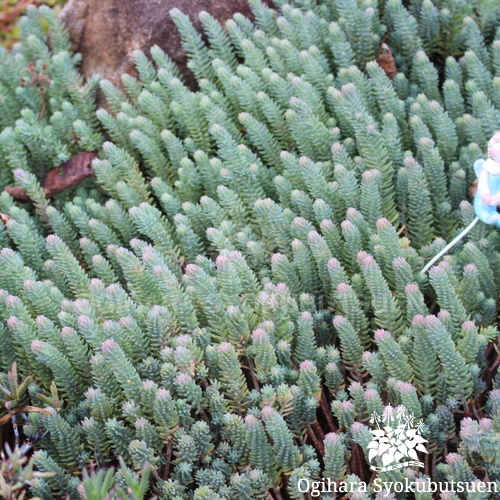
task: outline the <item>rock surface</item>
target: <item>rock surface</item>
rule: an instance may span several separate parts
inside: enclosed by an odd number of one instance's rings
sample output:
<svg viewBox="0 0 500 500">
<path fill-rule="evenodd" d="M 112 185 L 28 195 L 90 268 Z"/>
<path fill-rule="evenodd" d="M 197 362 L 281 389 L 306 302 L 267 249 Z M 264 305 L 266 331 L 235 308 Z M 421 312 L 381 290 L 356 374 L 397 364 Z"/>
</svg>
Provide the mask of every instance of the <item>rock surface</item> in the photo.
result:
<svg viewBox="0 0 500 500">
<path fill-rule="evenodd" d="M 250 9 L 247 0 L 70 0 L 62 10 L 60 16 L 69 29 L 74 49 L 83 55 L 82 73 L 86 78 L 96 72 L 116 84 L 120 84 L 120 75 L 124 73 L 135 74 L 132 58 L 133 50 L 140 49 L 147 54 L 150 47 L 157 44 L 175 61 L 179 64 L 191 85 L 195 79 L 186 67 L 187 59 L 181 45 L 180 36 L 175 25 L 170 17 L 169 12 L 172 8 L 178 8 L 190 17 L 197 29 L 202 28 L 197 15 L 204 10 L 223 23 L 237 12 L 250 16 Z"/>
</svg>

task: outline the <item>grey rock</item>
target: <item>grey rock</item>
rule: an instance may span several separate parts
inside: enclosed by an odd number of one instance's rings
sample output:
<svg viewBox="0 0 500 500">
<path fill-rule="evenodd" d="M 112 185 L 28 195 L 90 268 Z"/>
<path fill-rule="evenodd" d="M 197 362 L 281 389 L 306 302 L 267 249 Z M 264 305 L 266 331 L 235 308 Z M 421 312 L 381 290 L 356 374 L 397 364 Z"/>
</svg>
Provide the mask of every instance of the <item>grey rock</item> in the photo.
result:
<svg viewBox="0 0 500 500">
<path fill-rule="evenodd" d="M 195 79 L 186 66 L 187 59 L 182 47 L 179 33 L 169 14 L 171 8 L 177 8 L 189 16 L 194 25 L 200 30 L 201 24 L 198 18 L 199 11 L 206 11 L 223 23 L 237 12 L 250 16 L 251 12 L 247 0 L 70 0 L 61 11 L 60 16 L 69 29 L 74 50 L 81 53 L 83 57 L 81 72 L 87 78 L 96 72 L 116 84 L 121 85 L 120 74 L 125 73 L 136 75 L 131 54 L 138 48 L 149 55 L 149 48 L 157 44 L 179 65 L 188 82 L 192 85 Z"/>
</svg>

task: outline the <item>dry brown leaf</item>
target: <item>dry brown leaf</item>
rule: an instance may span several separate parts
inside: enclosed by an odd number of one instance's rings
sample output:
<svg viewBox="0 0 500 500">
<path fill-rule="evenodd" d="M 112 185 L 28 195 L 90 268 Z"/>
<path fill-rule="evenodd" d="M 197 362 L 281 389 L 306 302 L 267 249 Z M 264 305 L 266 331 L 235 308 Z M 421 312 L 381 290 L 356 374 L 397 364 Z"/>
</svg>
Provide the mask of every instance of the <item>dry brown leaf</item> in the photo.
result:
<svg viewBox="0 0 500 500">
<path fill-rule="evenodd" d="M 379 50 L 379 53 L 376 59 L 377 63 L 382 67 L 389 79 L 394 79 L 397 73 L 397 70 L 392 53 L 389 47 L 386 43 L 382 43 Z"/>
<path fill-rule="evenodd" d="M 68 161 L 53 169 L 48 173 L 43 185 L 44 191 L 47 197 L 50 197 L 65 190 L 76 186 L 86 178 L 93 175 L 92 162 L 97 156 L 97 151 L 81 153 L 72 157 Z"/>
<path fill-rule="evenodd" d="M 81 153 L 72 157 L 67 161 L 49 171 L 43 183 L 43 190 L 47 198 L 66 190 L 76 186 L 86 178 L 93 175 L 92 162 L 97 156 L 97 151 Z M 29 201 L 30 198 L 26 190 L 18 186 L 3 188 L 14 198 L 21 201 Z"/>
<path fill-rule="evenodd" d="M 6 227 L 8 221 L 12 218 L 8 215 L 0 212 L 0 219 Z"/>
<path fill-rule="evenodd" d="M 472 470 L 473 474 L 480 480 L 486 483 L 491 481 L 490 480 L 487 469 L 485 467 L 481 466 L 476 466 L 472 468 Z"/>
<path fill-rule="evenodd" d="M 30 199 L 28 194 L 26 190 L 18 186 L 13 186 L 15 187 L 5 187 L 4 190 L 14 198 L 20 201 L 29 201 Z"/>
<path fill-rule="evenodd" d="M 478 179 L 475 179 L 469 189 L 470 196 L 473 198 L 474 198 L 477 191 Z"/>
</svg>

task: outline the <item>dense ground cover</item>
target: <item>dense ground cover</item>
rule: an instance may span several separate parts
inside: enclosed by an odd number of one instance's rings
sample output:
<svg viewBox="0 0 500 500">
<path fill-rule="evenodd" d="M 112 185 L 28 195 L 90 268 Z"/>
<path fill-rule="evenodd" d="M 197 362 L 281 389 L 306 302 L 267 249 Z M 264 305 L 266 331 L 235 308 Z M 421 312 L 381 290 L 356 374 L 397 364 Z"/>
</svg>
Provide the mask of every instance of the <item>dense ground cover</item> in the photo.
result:
<svg viewBox="0 0 500 500">
<path fill-rule="evenodd" d="M 300 478 L 357 482 L 420 480 L 473 482 L 476 478 L 500 482 L 500 404 L 497 315 L 500 269 L 498 229 L 480 223 L 427 275 L 419 273 L 426 262 L 475 218 L 468 187 L 475 180 L 474 161 L 487 155 L 487 141 L 500 126 L 500 38 L 498 2 L 345 0 L 278 2 L 276 11 L 252 0 L 255 22 L 237 15 L 222 28 L 209 14 L 202 12 L 203 38 L 179 10 L 172 11 L 199 86 L 190 90 L 172 61 L 156 46 L 149 55 L 134 53 L 139 78 L 123 75 L 123 91 L 97 76 L 84 83 L 78 73 L 79 56 L 71 53 L 67 34 L 49 7 L 29 8 L 21 24 L 20 42 L 11 53 L 0 49 L 0 187 L 7 188 L 0 195 L 0 383 L 3 387 L 2 430 L 18 428 L 21 441 L 29 440 L 35 469 L 50 476 L 29 478 L 29 495 L 43 498 L 133 498 L 126 485 L 140 498 L 197 499 L 308 498 L 299 489 Z M 391 407 L 405 407 L 421 425 L 428 453 L 418 453 L 424 465 L 374 473 L 368 467 L 386 465 L 382 456 L 368 460 L 372 414 L 387 414 Z M 58 166 L 70 179 L 62 190 L 54 190 L 48 173 Z M 348 493 L 349 499 L 380 498 L 372 483 L 367 492 Z M 107 98 L 107 109 L 95 110 L 95 92 L 99 86 Z M 24 470 L 6 460 L 3 465 L 7 479 Z M 98 158 L 77 163 L 75 155 L 96 150 Z M 440 498 L 498 498 L 481 492 Z M 83 466 L 102 469 L 81 482 Z M 415 493 L 415 499 L 433 498 L 430 493 Z"/>
</svg>

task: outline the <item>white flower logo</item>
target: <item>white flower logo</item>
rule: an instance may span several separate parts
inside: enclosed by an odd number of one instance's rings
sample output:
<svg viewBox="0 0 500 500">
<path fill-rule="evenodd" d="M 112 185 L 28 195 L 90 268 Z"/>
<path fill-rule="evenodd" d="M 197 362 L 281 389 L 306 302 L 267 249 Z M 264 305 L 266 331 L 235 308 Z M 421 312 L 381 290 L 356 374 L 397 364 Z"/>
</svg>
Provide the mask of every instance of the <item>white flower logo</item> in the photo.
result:
<svg viewBox="0 0 500 500">
<path fill-rule="evenodd" d="M 422 422 L 416 422 L 414 428 L 414 417 L 410 415 L 405 407 L 400 406 L 395 410 L 390 404 L 384 408 L 382 417 L 376 414 L 371 415 L 370 423 L 376 423 L 377 428 L 370 430 L 374 436 L 368 446 L 369 452 L 368 458 L 369 462 L 379 456 L 384 467 L 370 466 L 373 471 L 387 471 L 409 466 L 414 466 L 423 467 L 424 465 L 418 458 L 417 451 L 428 453 L 423 443 L 428 442 L 420 434 Z M 399 462 L 403 459 L 407 459 L 402 463 Z M 379 426 L 382 422 L 382 428 Z"/>
</svg>

